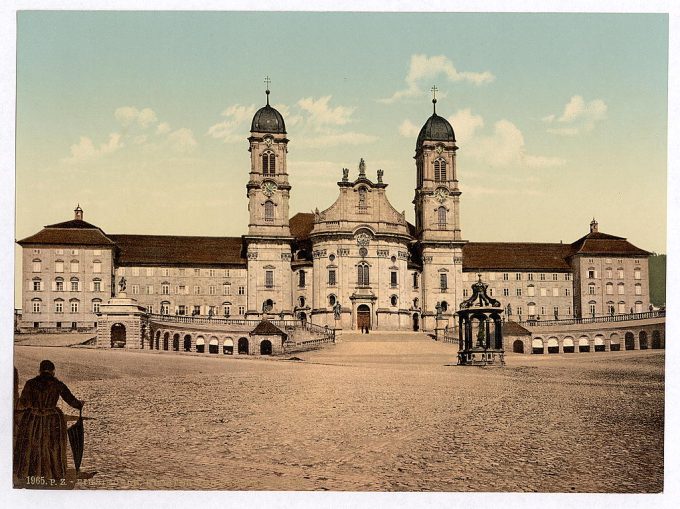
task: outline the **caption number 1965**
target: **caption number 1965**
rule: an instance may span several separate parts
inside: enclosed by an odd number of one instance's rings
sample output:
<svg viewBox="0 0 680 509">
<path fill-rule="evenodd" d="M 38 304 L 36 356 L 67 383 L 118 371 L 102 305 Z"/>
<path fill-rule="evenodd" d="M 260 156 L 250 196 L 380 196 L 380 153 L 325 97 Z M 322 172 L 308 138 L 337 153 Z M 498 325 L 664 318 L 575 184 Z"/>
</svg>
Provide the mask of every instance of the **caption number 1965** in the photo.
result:
<svg viewBox="0 0 680 509">
<path fill-rule="evenodd" d="M 66 484 L 66 480 L 64 478 L 60 479 L 46 478 L 43 476 L 28 476 L 26 479 L 26 483 L 29 485 L 54 486 L 63 486 Z"/>
</svg>

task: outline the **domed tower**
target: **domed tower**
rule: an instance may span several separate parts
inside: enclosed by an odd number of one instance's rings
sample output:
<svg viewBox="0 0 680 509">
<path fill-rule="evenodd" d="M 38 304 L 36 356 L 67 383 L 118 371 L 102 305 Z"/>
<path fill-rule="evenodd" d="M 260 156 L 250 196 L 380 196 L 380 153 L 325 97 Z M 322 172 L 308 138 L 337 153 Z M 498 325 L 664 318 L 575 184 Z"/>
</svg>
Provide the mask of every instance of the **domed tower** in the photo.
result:
<svg viewBox="0 0 680 509">
<path fill-rule="evenodd" d="M 459 198 L 461 193 L 458 187 L 456 160 L 457 145 L 453 128 L 447 120 L 436 113 L 436 97 L 433 97 L 433 113 L 427 120 L 420 131 L 416 142 L 415 155 L 417 173 L 415 195 L 413 202 L 415 208 L 416 226 L 416 234 L 423 260 L 422 286 L 423 290 L 423 326 L 429 329 L 435 327 L 435 307 L 437 302 L 443 303 L 444 317 L 448 319 L 451 326 L 455 326 L 454 321 L 450 319 L 455 311 L 456 304 L 462 300 L 462 247 L 465 242 L 461 238 L 459 211 Z"/>
<path fill-rule="evenodd" d="M 248 139 L 251 156 L 251 165 L 247 190 L 249 214 L 250 218 L 248 234 L 245 238 L 248 258 L 248 308 L 246 315 L 257 316 L 288 314 L 292 312 L 291 299 L 291 238 L 289 226 L 289 200 L 291 187 L 288 180 L 286 156 L 288 142 L 284 120 L 281 114 L 269 104 L 270 91 L 267 85 L 266 93 L 267 103 L 255 113 L 251 126 L 251 135 Z"/>
</svg>

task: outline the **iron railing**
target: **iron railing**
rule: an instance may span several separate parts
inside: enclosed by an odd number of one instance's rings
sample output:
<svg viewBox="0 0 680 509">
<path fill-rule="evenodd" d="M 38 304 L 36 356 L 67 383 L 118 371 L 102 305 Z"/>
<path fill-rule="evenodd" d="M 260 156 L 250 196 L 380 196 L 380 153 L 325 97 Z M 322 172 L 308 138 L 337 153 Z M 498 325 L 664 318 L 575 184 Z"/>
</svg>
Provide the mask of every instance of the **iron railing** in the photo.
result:
<svg viewBox="0 0 680 509">
<path fill-rule="evenodd" d="M 519 321 L 520 324 L 535 327 L 562 325 L 591 324 L 596 323 L 618 322 L 636 320 L 640 320 L 654 318 L 661 318 L 665 317 L 665 309 L 638 313 L 618 314 L 590 317 L 552 320 L 528 319 L 524 321 Z"/>
</svg>

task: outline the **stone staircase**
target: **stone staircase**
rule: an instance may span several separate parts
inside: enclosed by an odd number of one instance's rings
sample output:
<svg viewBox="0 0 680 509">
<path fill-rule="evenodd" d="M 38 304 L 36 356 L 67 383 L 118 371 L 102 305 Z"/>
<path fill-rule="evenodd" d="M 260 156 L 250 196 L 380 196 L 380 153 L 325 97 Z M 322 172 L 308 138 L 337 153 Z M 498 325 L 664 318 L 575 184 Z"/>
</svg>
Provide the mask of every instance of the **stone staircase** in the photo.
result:
<svg viewBox="0 0 680 509">
<path fill-rule="evenodd" d="M 366 342 L 429 342 L 433 341 L 432 337 L 427 333 L 419 332 L 387 331 L 372 331 L 368 334 L 363 334 L 356 331 L 339 331 L 339 335 L 335 335 L 338 341 Z"/>
</svg>

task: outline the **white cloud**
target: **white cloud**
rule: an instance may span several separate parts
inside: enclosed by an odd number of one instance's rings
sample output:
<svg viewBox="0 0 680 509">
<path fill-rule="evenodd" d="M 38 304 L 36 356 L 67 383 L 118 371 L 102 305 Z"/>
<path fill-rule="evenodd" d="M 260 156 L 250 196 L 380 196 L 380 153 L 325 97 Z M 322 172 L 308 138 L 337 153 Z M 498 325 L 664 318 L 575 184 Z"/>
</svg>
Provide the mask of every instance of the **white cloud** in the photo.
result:
<svg viewBox="0 0 680 509">
<path fill-rule="evenodd" d="M 225 142 L 243 141 L 244 137 L 244 131 L 243 127 L 250 123 L 256 110 L 254 105 L 244 106 L 237 104 L 228 108 L 222 112 L 222 116 L 227 117 L 223 121 L 212 126 L 208 130 L 207 134 L 213 138 L 220 139 Z"/>
<path fill-rule="evenodd" d="M 406 88 L 395 92 L 391 97 L 379 100 L 385 103 L 392 103 L 403 98 L 417 96 L 425 93 L 422 89 L 423 82 L 429 83 L 437 77 L 442 76 L 451 82 L 459 82 L 463 81 L 478 85 L 485 84 L 493 81 L 495 77 L 491 72 L 487 71 L 482 72 L 458 71 L 451 60 L 443 55 L 429 57 L 424 54 L 416 54 L 411 56 L 409 70 L 405 79 L 406 84 Z"/>
<path fill-rule="evenodd" d="M 154 123 L 158 120 L 155 112 L 149 108 L 143 108 L 141 111 L 134 107 L 128 106 L 124 106 L 116 109 L 114 113 L 114 116 L 123 127 L 127 127 L 135 123 L 145 128 Z"/>
<path fill-rule="evenodd" d="M 109 135 L 109 140 L 105 143 L 103 143 L 96 147 L 91 139 L 85 136 L 80 137 L 79 143 L 75 144 L 70 147 L 71 156 L 62 160 L 65 163 L 74 164 L 91 161 L 95 160 L 102 156 L 116 151 L 122 147 L 121 136 L 119 133 L 113 133 Z"/>
<path fill-rule="evenodd" d="M 162 122 L 157 126 L 156 133 L 159 134 L 164 134 L 169 133 L 171 129 L 170 125 L 166 122 Z"/>
<path fill-rule="evenodd" d="M 350 122 L 350 118 L 355 108 L 349 107 L 337 106 L 333 108 L 329 108 L 328 104 L 332 96 L 325 96 L 316 100 L 312 97 L 304 98 L 298 101 L 298 105 L 303 111 L 308 113 L 308 122 L 313 125 L 319 126 L 326 125 L 344 125 Z"/>
<path fill-rule="evenodd" d="M 414 124 L 410 120 L 406 119 L 401 124 L 398 129 L 401 136 L 411 138 L 416 138 L 419 133 L 421 128 Z"/>
<path fill-rule="evenodd" d="M 473 114 L 470 108 L 458 110 L 458 111 L 448 118 L 448 120 L 451 124 L 453 126 L 457 141 L 461 141 L 464 143 L 471 139 L 479 129 L 484 126 L 484 120 L 482 116 Z"/>
<path fill-rule="evenodd" d="M 550 133 L 568 136 L 575 136 L 583 132 L 588 132 L 593 130 L 597 122 L 606 118 L 607 106 L 605 102 L 601 99 L 595 99 L 587 103 L 581 95 L 574 95 L 565 106 L 562 113 L 559 117 L 554 114 L 549 115 L 543 118 L 543 121 L 554 126 L 547 129 Z"/>
<path fill-rule="evenodd" d="M 181 128 L 170 133 L 167 138 L 170 147 L 175 151 L 181 153 L 187 153 L 193 151 L 197 145 L 197 143 L 191 130 L 186 128 Z"/>
</svg>

